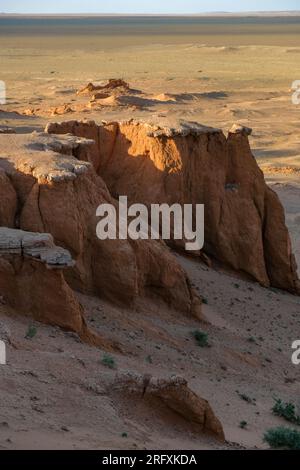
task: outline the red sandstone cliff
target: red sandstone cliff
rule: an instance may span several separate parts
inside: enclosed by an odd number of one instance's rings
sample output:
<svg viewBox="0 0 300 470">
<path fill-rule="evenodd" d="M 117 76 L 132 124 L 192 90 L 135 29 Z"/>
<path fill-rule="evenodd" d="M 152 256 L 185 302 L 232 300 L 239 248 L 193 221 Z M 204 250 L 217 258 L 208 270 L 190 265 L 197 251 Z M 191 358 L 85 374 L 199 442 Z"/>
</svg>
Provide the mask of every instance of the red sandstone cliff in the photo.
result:
<svg viewBox="0 0 300 470">
<path fill-rule="evenodd" d="M 182 123 L 175 129 L 166 128 L 133 121 L 98 125 L 93 122 L 71 122 L 52 123 L 47 126 L 47 132 L 58 134 L 72 133 L 77 136 L 92 138 L 94 143 L 83 158 L 92 162 L 96 171 L 104 180 L 112 195 L 127 195 L 130 203 L 182 203 L 205 204 L 205 252 L 238 271 L 244 272 L 265 286 L 272 286 L 299 293 L 300 289 L 295 260 L 291 250 L 290 238 L 286 227 L 283 208 L 277 196 L 265 183 L 263 174 L 251 152 L 248 139 L 249 129 L 236 126 L 230 131 L 227 139 L 219 129 L 208 128 L 194 123 Z"/>
<path fill-rule="evenodd" d="M 75 265 L 65 270 L 65 278 L 72 287 L 86 293 L 95 294 L 115 302 L 130 305 L 139 297 L 147 295 L 159 297 L 178 310 L 190 314 L 199 314 L 200 302 L 191 290 L 186 274 L 163 243 L 143 240 L 99 240 L 96 235 L 96 210 L 99 204 L 107 202 L 115 204 L 102 178 L 98 176 L 90 164 L 76 159 L 72 154 L 84 158 L 92 142 L 68 136 L 59 138 L 45 134 L 33 134 L 29 135 L 0 136 L 0 167 L 1 171 L 0 190 L 6 194 L 6 198 L 0 200 L 0 224 L 32 232 L 51 233 L 57 245 L 68 250 L 75 261 Z M 33 283 L 30 290 L 34 298 L 37 294 Z M 50 281 L 52 274 L 48 273 L 42 284 Z M 5 148 L 10 150 L 1 153 L 1 143 Z M 57 294 L 56 298 L 58 308 L 60 301 Z M 34 301 L 39 305 L 40 297 Z M 38 269 L 37 276 L 42 273 Z"/>
</svg>

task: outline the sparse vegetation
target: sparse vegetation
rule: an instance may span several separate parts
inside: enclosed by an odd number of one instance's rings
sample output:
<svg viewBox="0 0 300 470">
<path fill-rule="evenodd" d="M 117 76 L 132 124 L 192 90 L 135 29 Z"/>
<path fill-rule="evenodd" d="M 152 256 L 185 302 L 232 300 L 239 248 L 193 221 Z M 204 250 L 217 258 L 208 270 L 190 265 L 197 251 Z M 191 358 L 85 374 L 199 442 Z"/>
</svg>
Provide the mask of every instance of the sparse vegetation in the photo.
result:
<svg viewBox="0 0 300 470">
<path fill-rule="evenodd" d="M 270 445 L 271 448 L 287 448 L 293 450 L 300 450 L 300 432 L 294 429 L 283 427 L 276 427 L 278 428 L 269 429 L 264 435 L 263 440 Z"/>
<path fill-rule="evenodd" d="M 35 326 L 31 325 L 32 326 L 29 326 L 25 336 L 26 339 L 33 339 L 37 334 L 37 328 Z"/>
<path fill-rule="evenodd" d="M 248 425 L 247 421 L 244 421 L 244 420 L 240 422 L 239 426 L 241 429 L 245 429 Z"/>
<path fill-rule="evenodd" d="M 122 438 L 127 438 L 128 436 L 129 435 L 125 432 L 122 433 Z"/>
<path fill-rule="evenodd" d="M 254 398 L 249 397 L 249 396 L 244 393 L 239 393 L 241 392 L 237 391 L 238 394 L 241 399 L 246 402 L 250 404 L 256 405 L 256 399 Z"/>
<path fill-rule="evenodd" d="M 209 346 L 208 341 L 208 334 L 199 330 L 196 330 L 192 333 L 198 345 L 199 346 L 203 348 Z"/>
<path fill-rule="evenodd" d="M 273 287 L 269 287 L 269 290 L 274 293 L 277 294 L 279 294 L 281 292 L 280 289 Z"/>
<path fill-rule="evenodd" d="M 150 364 L 154 363 L 153 362 L 153 360 L 151 355 L 148 355 L 146 358 L 146 362 Z"/>
<path fill-rule="evenodd" d="M 206 305 L 208 305 L 208 299 L 204 298 L 202 298 L 202 303 Z"/>
<path fill-rule="evenodd" d="M 249 337 L 248 340 L 249 344 L 250 343 L 256 344 L 256 341 L 254 337 Z"/>
<path fill-rule="evenodd" d="M 278 416 L 282 417 L 286 420 L 290 422 L 295 424 L 300 425 L 300 417 L 296 412 L 296 408 L 294 404 L 290 402 L 285 403 L 280 399 L 276 399 L 275 404 L 272 409 L 273 413 Z"/>
<path fill-rule="evenodd" d="M 111 368 L 109 369 L 114 369 L 116 366 L 115 359 L 111 356 L 108 354 L 104 354 L 102 358 L 101 363 L 106 367 Z"/>
</svg>

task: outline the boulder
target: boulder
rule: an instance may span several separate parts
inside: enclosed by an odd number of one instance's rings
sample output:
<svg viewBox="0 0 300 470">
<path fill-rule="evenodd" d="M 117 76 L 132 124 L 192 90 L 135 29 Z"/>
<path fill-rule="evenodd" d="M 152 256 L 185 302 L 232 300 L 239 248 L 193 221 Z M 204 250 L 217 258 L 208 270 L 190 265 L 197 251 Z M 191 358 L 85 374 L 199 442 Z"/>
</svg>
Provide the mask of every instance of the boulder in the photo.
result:
<svg viewBox="0 0 300 470">
<path fill-rule="evenodd" d="M 148 397 L 157 399 L 165 406 L 181 417 L 196 428 L 199 432 L 209 434 L 221 441 L 225 442 L 225 437 L 222 425 L 218 418 L 215 415 L 208 401 L 200 397 L 193 391 L 189 388 L 188 383 L 184 378 L 176 376 L 161 379 L 153 377 L 150 375 L 141 375 L 130 373 L 118 374 L 111 390 L 133 397 L 135 402 L 138 400 L 143 400 L 147 401 Z"/>
</svg>

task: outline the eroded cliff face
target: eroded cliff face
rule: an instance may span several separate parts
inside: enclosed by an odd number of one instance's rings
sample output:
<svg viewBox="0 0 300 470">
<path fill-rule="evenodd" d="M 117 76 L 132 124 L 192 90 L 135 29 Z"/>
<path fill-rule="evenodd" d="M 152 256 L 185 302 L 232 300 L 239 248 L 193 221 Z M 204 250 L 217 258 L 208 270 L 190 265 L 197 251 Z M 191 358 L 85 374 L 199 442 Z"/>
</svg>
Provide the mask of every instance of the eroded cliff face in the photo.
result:
<svg viewBox="0 0 300 470">
<path fill-rule="evenodd" d="M 291 250 L 290 238 L 285 223 L 284 211 L 278 197 L 265 183 L 263 173 L 259 168 L 249 146 L 248 136 L 251 130 L 238 126 L 233 127 L 227 138 L 220 130 L 206 127 L 193 123 L 181 123 L 175 128 L 165 128 L 135 121 L 106 123 L 98 125 L 93 122 L 71 122 L 50 123 L 45 130 L 49 133 L 60 134 L 70 133 L 74 135 L 93 139 L 94 143 L 82 158 L 92 163 L 96 172 L 103 178 L 113 196 L 127 195 L 130 203 L 137 202 L 147 204 L 156 203 L 205 204 L 205 252 L 211 256 L 237 270 L 248 274 L 264 286 L 272 286 L 299 293 L 300 289 L 295 260 Z"/>
<path fill-rule="evenodd" d="M 59 137 L 36 133 L 30 135 L 0 136 L 0 173 L 3 183 L 0 187 L 6 193 L 6 198 L 0 201 L 0 224 L 31 232 L 50 233 L 58 246 L 65 248 L 71 253 L 75 263 L 64 270 L 64 277 L 70 286 L 85 293 L 94 294 L 121 304 L 132 305 L 139 296 L 157 296 L 182 313 L 199 315 L 200 309 L 200 301 L 191 289 L 185 273 L 164 243 L 144 240 L 99 240 L 96 235 L 96 210 L 99 204 L 106 203 L 116 204 L 102 178 L 97 175 L 92 165 L 79 159 L 85 159 L 93 145 L 93 141 L 67 136 Z M 55 279 L 59 275 L 37 269 L 31 262 L 30 266 L 24 265 L 21 270 L 11 274 L 11 283 L 14 275 L 27 277 L 26 270 L 32 270 L 32 275 L 35 280 L 28 292 L 33 296 L 31 310 L 34 312 L 42 302 L 39 290 L 41 285 L 48 288 L 58 309 L 61 302 L 59 295 L 55 295 Z M 9 150 L 1 153 L 1 145 Z"/>
<path fill-rule="evenodd" d="M 54 244 L 53 237 L 47 233 L 36 233 L 15 229 L 0 227 L 0 295 L 3 302 L 7 303 L 22 315 L 29 316 L 40 322 L 60 327 L 65 330 L 77 333 L 82 340 L 88 344 L 109 350 L 113 350 L 115 346 L 88 328 L 85 320 L 83 307 L 77 299 L 74 292 L 67 283 L 64 277 L 64 270 L 73 267 L 75 263 L 68 251 Z"/>
<path fill-rule="evenodd" d="M 67 251 L 55 245 L 50 234 L 44 234 L 34 233 L 0 227 L 0 293 L 3 299 L 13 307 L 20 309 L 24 315 L 33 315 L 34 319 L 80 333 L 84 324 L 82 308 L 64 279 L 63 269 L 73 265 L 72 258 Z"/>
<path fill-rule="evenodd" d="M 1 200 L 0 209 L 0 226 L 13 227 L 15 222 L 15 215 L 17 208 L 17 197 L 16 193 L 7 176 L 4 170 L 0 168 L 0 202 Z"/>
</svg>

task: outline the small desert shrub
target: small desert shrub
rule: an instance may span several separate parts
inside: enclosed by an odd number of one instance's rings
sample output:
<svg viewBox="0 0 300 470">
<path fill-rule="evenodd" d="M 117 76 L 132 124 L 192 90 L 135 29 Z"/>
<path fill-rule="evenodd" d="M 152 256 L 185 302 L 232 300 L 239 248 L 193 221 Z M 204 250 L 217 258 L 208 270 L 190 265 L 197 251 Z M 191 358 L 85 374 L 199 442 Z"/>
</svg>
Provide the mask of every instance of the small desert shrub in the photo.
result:
<svg viewBox="0 0 300 470">
<path fill-rule="evenodd" d="M 195 330 L 192 334 L 196 341 L 198 345 L 198 346 L 203 347 L 208 347 L 208 334 L 199 330 Z"/>
<path fill-rule="evenodd" d="M 278 428 L 269 429 L 264 435 L 263 440 L 270 445 L 270 447 L 275 449 L 282 448 L 288 448 L 294 450 L 300 450 L 300 432 L 294 429 L 290 429 L 285 427 L 276 427 Z"/>
<path fill-rule="evenodd" d="M 37 333 L 37 328 L 34 326 L 29 326 L 25 336 L 26 339 L 31 339 L 35 337 Z"/>
<path fill-rule="evenodd" d="M 256 341 L 254 337 L 249 337 L 247 341 L 250 343 L 256 344 Z"/>
<path fill-rule="evenodd" d="M 104 354 L 102 358 L 101 363 L 106 367 L 111 368 L 109 369 L 114 369 L 116 367 L 115 360 L 113 357 L 108 354 Z"/>
<path fill-rule="evenodd" d="M 241 429 L 245 429 L 246 428 L 248 424 L 246 420 L 245 422 L 244 420 L 240 422 L 239 426 Z"/>
<path fill-rule="evenodd" d="M 275 399 L 275 404 L 272 409 L 273 413 L 278 416 L 282 417 L 286 420 L 295 424 L 300 425 L 300 417 L 296 413 L 295 405 L 291 402 L 285 403 L 280 399 Z"/>
<path fill-rule="evenodd" d="M 146 358 L 146 362 L 150 364 L 154 363 L 153 362 L 153 360 L 151 355 L 148 355 Z"/>
<path fill-rule="evenodd" d="M 236 391 L 241 400 L 242 400 L 250 404 L 255 405 L 256 405 L 256 399 L 254 398 L 249 397 L 249 396 L 244 393 L 242 393 L 237 390 L 238 391 Z"/>
<path fill-rule="evenodd" d="M 274 287 L 269 287 L 269 290 L 272 292 L 277 294 L 280 293 L 280 290 Z"/>
</svg>

